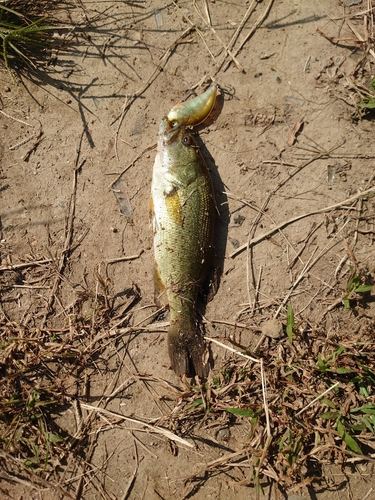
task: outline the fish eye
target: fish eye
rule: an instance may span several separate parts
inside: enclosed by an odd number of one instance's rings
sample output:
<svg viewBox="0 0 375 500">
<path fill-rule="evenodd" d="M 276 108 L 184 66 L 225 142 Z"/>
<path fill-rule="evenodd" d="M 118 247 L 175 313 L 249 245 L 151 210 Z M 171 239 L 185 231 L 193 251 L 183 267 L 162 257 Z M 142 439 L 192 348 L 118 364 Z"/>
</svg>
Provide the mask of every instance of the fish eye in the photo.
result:
<svg viewBox="0 0 375 500">
<path fill-rule="evenodd" d="M 179 123 L 175 120 L 173 120 L 170 124 L 172 128 L 177 128 L 178 124 Z"/>
<path fill-rule="evenodd" d="M 190 146 L 192 143 L 192 141 L 190 136 L 184 136 L 182 140 L 182 143 L 186 146 Z"/>
</svg>

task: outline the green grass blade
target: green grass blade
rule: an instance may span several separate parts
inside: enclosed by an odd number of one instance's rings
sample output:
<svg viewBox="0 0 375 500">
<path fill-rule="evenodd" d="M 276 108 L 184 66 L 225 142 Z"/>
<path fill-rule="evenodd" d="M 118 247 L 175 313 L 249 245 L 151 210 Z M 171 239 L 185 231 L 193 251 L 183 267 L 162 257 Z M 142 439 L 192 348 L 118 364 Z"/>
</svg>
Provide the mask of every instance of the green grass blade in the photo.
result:
<svg viewBox="0 0 375 500">
<path fill-rule="evenodd" d="M 253 417 L 257 414 L 251 410 L 235 408 L 225 408 L 226 411 L 232 414 L 245 417 Z"/>
<path fill-rule="evenodd" d="M 287 314 L 287 324 L 286 331 L 288 338 L 289 341 L 292 345 L 293 339 L 294 317 L 294 313 L 293 309 L 291 305 L 288 305 Z"/>
<path fill-rule="evenodd" d="M 26 19 L 24 15 L 23 14 L 19 12 L 9 8 L 4 5 L 0 5 L 0 10 L 6 11 L 23 19 Z"/>
<path fill-rule="evenodd" d="M 338 419 L 337 422 L 336 428 L 339 435 L 346 444 L 349 449 L 354 452 L 358 454 L 362 455 L 363 453 L 357 442 L 346 430 L 340 419 Z"/>
</svg>

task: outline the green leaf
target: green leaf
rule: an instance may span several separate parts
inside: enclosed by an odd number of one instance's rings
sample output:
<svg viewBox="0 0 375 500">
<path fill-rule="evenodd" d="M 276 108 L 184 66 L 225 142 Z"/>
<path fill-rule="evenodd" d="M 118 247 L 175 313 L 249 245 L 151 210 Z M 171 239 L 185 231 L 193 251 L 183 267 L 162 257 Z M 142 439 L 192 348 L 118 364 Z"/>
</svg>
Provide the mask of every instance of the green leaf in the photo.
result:
<svg viewBox="0 0 375 500">
<path fill-rule="evenodd" d="M 359 416 L 357 416 L 356 421 L 356 423 L 351 423 L 347 421 L 346 422 L 347 427 L 352 431 L 359 432 L 360 432 L 363 430 L 363 426 L 364 428 L 362 421 L 364 420 Z"/>
<path fill-rule="evenodd" d="M 338 356 L 342 354 L 344 352 L 344 348 L 341 346 L 339 346 L 335 352 L 334 355 L 334 359 Z"/>
<path fill-rule="evenodd" d="M 371 403 L 369 403 L 360 407 L 356 407 L 356 408 L 350 410 L 350 413 L 353 413 L 362 412 L 366 414 L 375 415 L 375 405 Z"/>
<path fill-rule="evenodd" d="M 49 432 L 48 437 L 49 442 L 54 443 L 63 442 L 64 440 L 65 439 L 61 437 L 52 433 L 50 433 Z"/>
<path fill-rule="evenodd" d="M 336 425 L 337 431 L 340 437 L 343 439 L 345 434 L 345 428 L 340 420 L 338 418 Z"/>
<path fill-rule="evenodd" d="M 39 456 L 38 449 L 35 443 L 31 442 L 29 442 L 30 445 L 35 456 L 35 458 L 33 460 L 38 462 L 39 464 Z"/>
<path fill-rule="evenodd" d="M 24 461 L 24 465 L 28 467 L 37 467 L 39 464 L 39 462 L 28 459 Z"/>
<path fill-rule="evenodd" d="M 372 415 L 375 415 L 375 405 L 370 403 L 366 405 L 363 405 L 361 409 L 364 413 Z"/>
<path fill-rule="evenodd" d="M 344 308 L 351 309 L 349 297 L 348 299 L 348 296 L 344 296 L 346 297 L 343 297 L 342 301 L 344 306 L 346 307 Z"/>
<path fill-rule="evenodd" d="M 203 407 L 203 403 L 202 398 L 199 398 L 193 402 L 187 409 L 189 411 L 190 411 L 200 406 Z"/>
<path fill-rule="evenodd" d="M 344 441 L 350 450 L 358 454 L 363 455 L 363 453 L 358 443 L 349 433 L 345 433 L 344 437 Z"/>
<path fill-rule="evenodd" d="M 363 418 L 362 421 L 363 423 L 370 432 L 374 434 L 375 430 L 374 428 L 374 424 L 368 419 L 367 418 Z"/>
<path fill-rule="evenodd" d="M 219 378 L 213 377 L 213 381 L 212 379 L 213 384 L 217 389 L 221 387 L 220 380 Z"/>
<path fill-rule="evenodd" d="M 329 411 L 320 415 L 320 418 L 327 419 L 337 419 L 339 416 L 340 415 L 338 411 Z"/>
<path fill-rule="evenodd" d="M 339 367 L 336 369 L 336 373 L 341 375 L 343 374 L 352 373 L 356 373 L 356 370 L 350 369 L 352 368 L 343 367 Z"/>
<path fill-rule="evenodd" d="M 333 402 L 332 402 L 328 399 L 324 397 L 322 399 L 321 397 L 321 402 L 325 404 L 331 408 L 335 410 L 336 410 L 336 407 Z"/>
<path fill-rule="evenodd" d="M 287 314 L 287 323 L 286 332 L 290 343 L 292 344 L 293 340 L 293 336 L 294 318 L 294 313 L 293 309 L 291 305 L 288 305 Z"/>
<path fill-rule="evenodd" d="M 375 98 L 369 97 L 365 97 L 362 101 L 358 103 L 358 106 L 361 108 L 374 109 L 375 107 Z"/>
<path fill-rule="evenodd" d="M 362 385 L 359 388 L 359 393 L 362 397 L 363 396 L 367 398 L 370 397 L 370 394 L 366 386 Z"/>
<path fill-rule="evenodd" d="M 257 417 L 252 417 L 250 421 L 252 426 L 254 427 L 258 422 L 259 418 Z"/>
<path fill-rule="evenodd" d="M 344 426 L 340 420 L 338 418 L 336 428 L 339 435 L 346 444 L 349 449 L 354 452 L 358 454 L 363 454 L 362 451 L 357 442 L 346 430 Z"/>
<path fill-rule="evenodd" d="M 328 363 L 321 358 L 319 354 L 318 356 L 318 360 L 317 365 L 320 370 L 324 372 L 327 371 L 328 367 L 329 367 L 329 363 Z"/>
<path fill-rule="evenodd" d="M 360 285 L 356 287 L 355 290 L 356 293 L 363 293 L 371 291 L 373 287 L 372 285 Z"/>
<path fill-rule="evenodd" d="M 279 443 L 279 451 L 281 451 L 284 447 L 284 443 L 288 440 L 289 442 L 290 438 L 290 430 L 287 428 Z"/>
<path fill-rule="evenodd" d="M 352 280 L 352 287 L 356 287 L 356 286 L 360 285 L 360 279 L 358 275 L 356 274 L 354 274 Z"/>
<path fill-rule="evenodd" d="M 245 417 L 253 417 L 257 414 L 254 411 L 246 409 L 232 408 L 225 408 L 226 411 L 232 414 Z"/>
<path fill-rule="evenodd" d="M 35 421 L 41 417 L 42 417 L 43 414 L 41 413 L 36 413 L 38 414 L 30 415 L 30 419 L 31 421 Z"/>
</svg>

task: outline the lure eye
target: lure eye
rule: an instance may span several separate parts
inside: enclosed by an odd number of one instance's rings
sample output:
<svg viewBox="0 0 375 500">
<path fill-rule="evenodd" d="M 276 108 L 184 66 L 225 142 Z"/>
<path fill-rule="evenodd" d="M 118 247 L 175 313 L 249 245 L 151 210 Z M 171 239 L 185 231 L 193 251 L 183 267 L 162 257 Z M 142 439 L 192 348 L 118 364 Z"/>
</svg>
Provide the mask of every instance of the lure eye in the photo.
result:
<svg viewBox="0 0 375 500">
<path fill-rule="evenodd" d="M 179 123 L 175 120 L 173 120 L 170 124 L 172 128 L 177 128 L 178 124 Z"/>
<path fill-rule="evenodd" d="M 186 146 L 190 146 L 192 143 L 192 141 L 190 136 L 184 136 L 182 140 L 182 143 Z"/>
</svg>

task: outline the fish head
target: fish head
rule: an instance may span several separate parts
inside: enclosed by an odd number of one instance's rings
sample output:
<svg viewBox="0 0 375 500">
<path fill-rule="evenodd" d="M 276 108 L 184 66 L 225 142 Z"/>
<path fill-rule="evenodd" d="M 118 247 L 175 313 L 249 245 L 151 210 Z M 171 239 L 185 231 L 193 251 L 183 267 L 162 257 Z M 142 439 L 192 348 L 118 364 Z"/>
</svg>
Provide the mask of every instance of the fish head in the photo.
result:
<svg viewBox="0 0 375 500">
<path fill-rule="evenodd" d="M 191 131 L 184 126 L 178 125 L 174 120 L 170 120 L 168 117 L 164 117 L 161 122 L 159 130 L 158 155 L 156 162 L 160 169 L 164 171 L 165 180 L 170 186 L 167 192 L 180 188 L 186 187 L 196 179 L 201 163 L 199 150 Z"/>
</svg>

